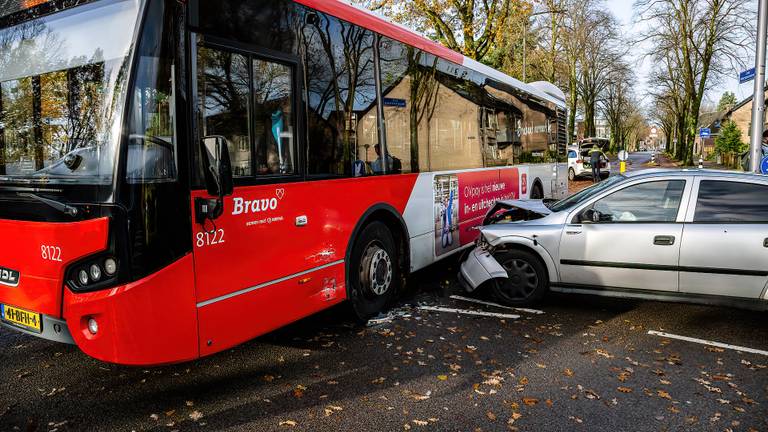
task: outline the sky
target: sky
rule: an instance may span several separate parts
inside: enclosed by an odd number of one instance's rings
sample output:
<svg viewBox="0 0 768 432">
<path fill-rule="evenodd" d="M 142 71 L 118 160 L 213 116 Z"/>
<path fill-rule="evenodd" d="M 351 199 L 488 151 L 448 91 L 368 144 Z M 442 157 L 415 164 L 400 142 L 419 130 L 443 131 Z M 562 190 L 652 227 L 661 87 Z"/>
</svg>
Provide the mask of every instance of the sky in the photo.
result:
<svg viewBox="0 0 768 432">
<path fill-rule="evenodd" d="M 624 33 L 630 35 L 636 34 L 643 29 L 643 23 L 639 23 L 633 8 L 634 0 L 606 0 L 606 4 L 613 13 L 619 20 L 622 25 Z M 714 90 L 709 93 L 707 97 L 712 103 L 716 104 L 719 100 L 723 92 L 730 91 L 735 93 L 737 100 L 741 101 L 753 93 L 753 81 L 739 86 L 738 75 L 741 71 L 733 71 L 733 73 L 723 79 L 722 83 Z M 640 88 L 638 94 L 642 96 L 647 92 L 648 84 L 645 77 L 649 76 L 652 66 L 652 61 L 644 56 L 647 49 L 639 44 L 634 46 L 630 54 L 640 82 Z M 751 58 L 747 63 L 753 66 L 755 58 Z M 757 1 L 753 1 L 754 7 L 757 10 Z"/>
</svg>

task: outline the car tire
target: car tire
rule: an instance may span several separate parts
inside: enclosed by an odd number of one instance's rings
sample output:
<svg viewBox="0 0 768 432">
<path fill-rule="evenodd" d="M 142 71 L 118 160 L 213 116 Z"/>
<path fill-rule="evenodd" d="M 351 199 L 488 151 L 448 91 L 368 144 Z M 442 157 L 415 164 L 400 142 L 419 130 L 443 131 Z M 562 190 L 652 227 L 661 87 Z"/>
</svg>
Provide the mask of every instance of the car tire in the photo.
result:
<svg viewBox="0 0 768 432">
<path fill-rule="evenodd" d="M 509 279 L 495 279 L 491 285 L 492 294 L 500 303 L 511 306 L 523 306 L 535 304 L 543 298 L 548 290 L 549 282 L 547 270 L 540 258 L 531 252 L 520 250 L 509 250 L 499 252 L 493 255 L 501 265 L 507 270 Z"/>
<path fill-rule="evenodd" d="M 399 266 L 399 259 L 394 238 L 388 227 L 380 222 L 373 222 L 365 226 L 352 247 L 349 267 L 348 294 L 353 315 L 359 322 L 366 322 L 383 311 L 391 302 L 399 290 L 401 279 L 401 270 Z"/>
<path fill-rule="evenodd" d="M 573 168 L 569 168 L 569 169 L 568 175 L 569 181 L 574 181 L 576 178 L 576 174 L 574 169 Z"/>
</svg>

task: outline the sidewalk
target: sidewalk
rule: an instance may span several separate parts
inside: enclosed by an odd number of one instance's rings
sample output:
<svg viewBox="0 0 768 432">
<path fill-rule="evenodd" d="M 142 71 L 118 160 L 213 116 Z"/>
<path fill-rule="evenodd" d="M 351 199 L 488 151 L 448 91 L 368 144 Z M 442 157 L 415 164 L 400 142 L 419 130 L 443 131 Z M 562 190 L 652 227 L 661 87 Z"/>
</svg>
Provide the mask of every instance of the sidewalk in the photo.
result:
<svg viewBox="0 0 768 432">
<path fill-rule="evenodd" d="M 643 166 L 651 168 L 691 168 L 681 165 L 683 164 L 662 154 L 656 154 L 656 164 L 648 163 Z M 716 163 L 717 162 L 704 160 L 703 165 L 704 169 L 739 171 L 736 169 L 727 167 Z M 698 160 L 695 160 L 694 168 L 698 168 Z"/>
</svg>

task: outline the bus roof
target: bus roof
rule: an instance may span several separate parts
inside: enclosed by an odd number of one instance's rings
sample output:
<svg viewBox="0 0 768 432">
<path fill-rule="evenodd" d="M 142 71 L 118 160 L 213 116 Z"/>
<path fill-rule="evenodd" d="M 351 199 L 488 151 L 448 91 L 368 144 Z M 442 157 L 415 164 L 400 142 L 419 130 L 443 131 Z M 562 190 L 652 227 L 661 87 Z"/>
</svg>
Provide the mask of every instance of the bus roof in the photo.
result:
<svg viewBox="0 0 768 432">
<path fill-rule="evenodd" d="M 409 45 L 487 76 L 492 79 L 511 86 L 541 101 L 552 103 L 565 110 L 565 101 L 561 91 L 552 84 L 544 82 L 528 84 L 518 80 L 488 66 L 452 50 L 419 34 L 410 28 L 393 22 L 371 11 L 345 2 L 341 0 L 293 0 L 297 3 L 371 30 L 385 36 Z"/>
</svg>

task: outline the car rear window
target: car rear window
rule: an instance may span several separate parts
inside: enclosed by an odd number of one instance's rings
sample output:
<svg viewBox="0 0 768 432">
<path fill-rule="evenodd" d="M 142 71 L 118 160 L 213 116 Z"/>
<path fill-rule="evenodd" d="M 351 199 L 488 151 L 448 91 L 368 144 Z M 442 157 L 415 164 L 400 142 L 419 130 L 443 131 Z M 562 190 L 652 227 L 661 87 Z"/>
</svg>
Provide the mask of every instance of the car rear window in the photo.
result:
<svg viewBox="0 0 768 432">
<path fill-rule="evenodd" d="M 768 223 L 768 185 L 740 182 L 707 180 L 700 183 L 699 192 L 694 219 L 694 222 L 711 223 Z"/>
</svg>

